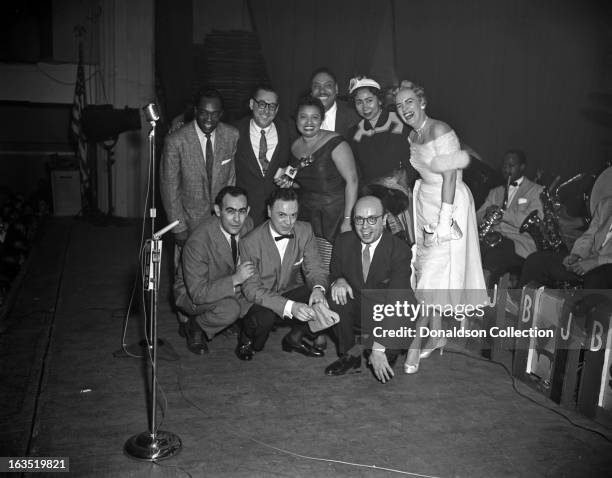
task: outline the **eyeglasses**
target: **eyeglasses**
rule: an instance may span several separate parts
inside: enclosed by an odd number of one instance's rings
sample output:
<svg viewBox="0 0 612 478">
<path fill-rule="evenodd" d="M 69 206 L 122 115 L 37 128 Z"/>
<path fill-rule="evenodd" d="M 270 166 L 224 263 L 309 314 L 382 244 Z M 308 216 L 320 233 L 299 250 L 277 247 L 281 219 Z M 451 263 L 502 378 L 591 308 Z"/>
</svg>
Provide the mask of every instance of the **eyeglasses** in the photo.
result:
<svg viewBox="0 0 612 478">
<path fill-rule="evenodd" d="M 376 224 L 378 219 L 382 217 L 384 215 L 380 214 L 382 215 L 374 216 L 370 216 L 363 218 L 365 217 L 355 216 L 354 219 L 354 223 L 357 225 L 362 225 L 366 222 L 366 220 L 369 225 L 374 225 Z"/>
<path fill-rule="evenodd" d="M 262 100 L 258 100 L 254 98 L 252 98 L 257 107 L 260 111 L 265 111 L 266 109 L 273 112 L 274 110 L 275 112 L 278 107 L 278 103 L 268 103 Z"/>
</svg>

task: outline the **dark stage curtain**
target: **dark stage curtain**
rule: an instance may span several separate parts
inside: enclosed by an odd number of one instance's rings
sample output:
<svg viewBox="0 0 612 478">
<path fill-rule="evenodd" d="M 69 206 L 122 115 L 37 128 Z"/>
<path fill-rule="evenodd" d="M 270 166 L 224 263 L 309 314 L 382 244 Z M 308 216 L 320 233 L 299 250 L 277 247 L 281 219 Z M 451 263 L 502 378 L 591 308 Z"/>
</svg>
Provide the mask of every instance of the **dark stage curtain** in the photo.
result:
<svg viewBox="0 0 612 478">
<path fill-rule="evenodd" d="M 315 0 L 304 2 L 293 0 L 250 0 L 249 6 L 255 28 L 259 37 L 269 76 L 274 87 L 279 90 L 281 107 L 280 114 L 285 117 L 293 115 L 295 105 L 300 94 L 310 89 L 309 80 L 313 70 L 323 65 L 332 69 L 338 77 L 340 93 L 347 93 L 349 79 L 357 73 L 372 74 L 370 70 L 381 28 L 389 27 L 382 24 L 389 3 L 372 0 L 337 0 L 333 1 Z"/>
<path fill-rule="evenodd" d="M 421 83 L 427 90 L 430 116 L 447 121 L 457 132 L 461 140 L 473 147 L 493 168 L 500 168 L 502 152 L 510 148 L 523 148 L 527 153 L 529 162 L 528 173 L 532 178 L 537 168 L 545 169 L 547 182 L 557 174 L 566 179 L 578 171 L 598 172 L 612 153 L 611 128 L 596 111 L 602 106 L 592 99 L 597 92 L 612 93 L 612 75 L 609 2 L 562 0 L 446 0 L 412 1 L 394 0 L 398 76 Z M 341 93 L 346 92 L 349 78 L 356 73 L 383 74 L 369 69 L 380 62 L 379 39 L 392 29 L 389 12 L 391 1 L 348 0 L 299 2 L 292 0 L 250 0 L 249 6 L 272 82 L 281 94 L 282 115 L 292 114 L 298 94 L 309 87 L 308 80 L 314 67 L 326 64 L 338 74 Z"/>
<path fill-rule="evenodd" d="M 529 160 L 528 173 L 532 178 L 538 166 L 545 171 L 544 182 L 548 182 L 558 174 L 566 179 L 578 171 L 598 171 L 604 164 L 612 126 L 591 120 L 587 111 L 595 106 L 590 99 L 591 93 L 605 89 L 610 93 L 610 14 L 603 2 L 560 0 L 469 0 L 458 2 L 452 0 L 396 1 L 398 71 L 400 78 L 408 78 L 424 86 L 429 98 L 428 113 L 447 122 L 458 132 L 460 138 L 475 149 L 496 168 L 500 168 L 502 153 L 509 148 L 524 148 Z"/>
</svg>

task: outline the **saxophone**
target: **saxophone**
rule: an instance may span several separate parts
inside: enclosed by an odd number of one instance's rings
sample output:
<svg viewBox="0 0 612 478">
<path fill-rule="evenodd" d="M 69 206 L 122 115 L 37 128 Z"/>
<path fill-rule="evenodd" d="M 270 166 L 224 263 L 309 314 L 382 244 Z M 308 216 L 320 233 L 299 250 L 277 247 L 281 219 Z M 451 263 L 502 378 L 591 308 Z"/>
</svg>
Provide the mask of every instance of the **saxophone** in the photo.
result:
<svg viewBox="0 0 612 478">
<path fill-rule="evenodd" d="M 502 239 L 501 233 L 491 230 L 494 226 L 500 223 L 504 213 L 503 209 L 498 207 L 485 215 L 482 222 L 479 226 L 478 233 L 480 241 L 486 246 L 492 248 L 498 246 Z"/>
<path fill-rule="evenodd" d="M 496 207 L 486 214 L 478 228 L 479 241 L 485 246 L 491 248 L 497 247 L 502 242 L 502 235 L 496 231 L 491 231 L 492 228 L 500 223 L 503 217 L 507 203 L 507 198 L 509 186 L 511 181 L 509 176 L 506 186 L 503 204 L 503 207 Z"/>
<path fill-rule="evenodd" d="M 540 198 L 543 208 L 543 218 L 540 218 L 537 210 L 532 211 L 525 219 L 518 230 L 522 233 L 526 232 L 531 236 L 535 243 L 538 251 L 551 251 L 556 252 L 567 251 L 567 248 L 561 237 L 560 231 L 558 211 L 560 206 L 558 192 L 560 188 L 556 186 L 560 180 L 558 176 L 548 188 L 545 187 L 540 194 Z M 551 190 L 554 191 L 551 195 Z"/>
</svg>

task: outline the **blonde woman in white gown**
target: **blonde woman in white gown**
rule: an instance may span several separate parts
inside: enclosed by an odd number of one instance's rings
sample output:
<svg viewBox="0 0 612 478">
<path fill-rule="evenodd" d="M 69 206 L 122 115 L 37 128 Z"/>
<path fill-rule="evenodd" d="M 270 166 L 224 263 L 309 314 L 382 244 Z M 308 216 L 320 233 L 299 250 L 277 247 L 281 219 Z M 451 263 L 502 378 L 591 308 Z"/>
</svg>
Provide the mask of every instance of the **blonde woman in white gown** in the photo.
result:
<svg viewBox="0 0 612 478">
<path fill-rule="evenodd" d="M 403 81 L 396 94 L 396 104 L 398 116 L 413 129 L 409 137 L 411 144 L 411 164 L 420 174 L 422 179 L 415 184 L 414 195 L 415 252 L 412 265 L 414 269 L 412 280 L 417 299 L 426 303 L 437 303 L 464 304 L 487 303 L 486 288 L 482 269 L 474 202 L 472 194 L 462 179 L 462 169 L 468 165 L 469 157 L 466 152 L 461 151 L 457 136 L 447 123 L 426 116 L 427 99 L 423 88 L 409 81 Z M 410 347 L 404 367 L 405 373 L 417 373 L 420 358 L 426 358 L 436 349 L 442 351 L 447 342 L 445 338 L 430 338 L 423 347 L 418 333 Z M 441 330 L 443 317 L 431 315 L 419 317 L 416 326 L 428 326 L 430 330 Z"/>
</svg>

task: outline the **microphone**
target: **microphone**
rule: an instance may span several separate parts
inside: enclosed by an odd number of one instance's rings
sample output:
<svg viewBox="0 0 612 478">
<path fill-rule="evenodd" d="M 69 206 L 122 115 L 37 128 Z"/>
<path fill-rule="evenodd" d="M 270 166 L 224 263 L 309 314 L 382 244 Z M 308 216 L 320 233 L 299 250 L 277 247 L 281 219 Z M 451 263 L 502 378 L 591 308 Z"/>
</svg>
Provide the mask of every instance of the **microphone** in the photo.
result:
<svg viewBox="0 0 612 478">
<path fill-rule="evenodd" d="M 159 120 L 160 118 L 159 111 L 157 106 L 155 103 L 151 103 L 142 108 L 144 109 L 143 110 L 147 121 L 151 122 L 155 122 Z"/>
<path fill-rule="evenodd" d="M 153 234 L 153 239 L 155 240 L 159 240 L 163 234 L 164 234 L 178 225 L 180 221 L 176 220 L 170 224 Z"/>
</svg>

